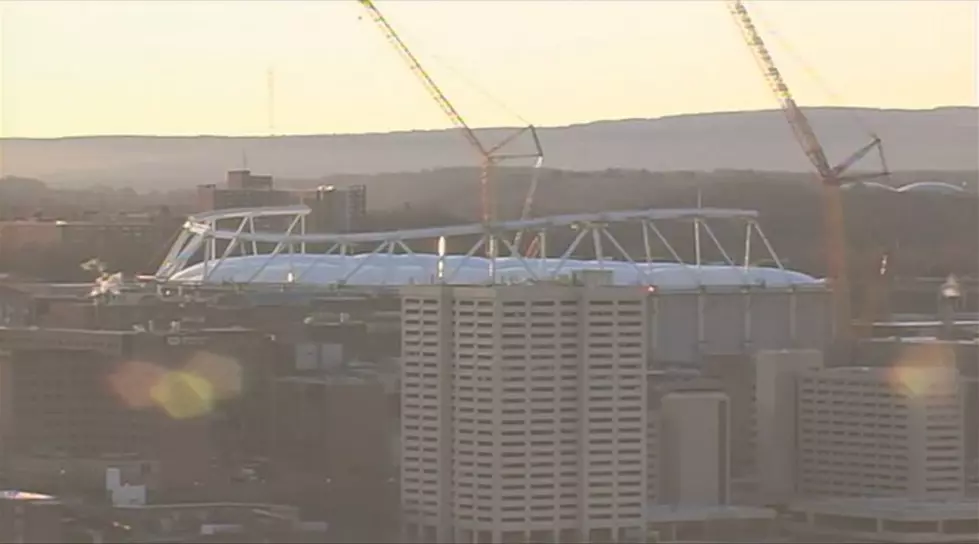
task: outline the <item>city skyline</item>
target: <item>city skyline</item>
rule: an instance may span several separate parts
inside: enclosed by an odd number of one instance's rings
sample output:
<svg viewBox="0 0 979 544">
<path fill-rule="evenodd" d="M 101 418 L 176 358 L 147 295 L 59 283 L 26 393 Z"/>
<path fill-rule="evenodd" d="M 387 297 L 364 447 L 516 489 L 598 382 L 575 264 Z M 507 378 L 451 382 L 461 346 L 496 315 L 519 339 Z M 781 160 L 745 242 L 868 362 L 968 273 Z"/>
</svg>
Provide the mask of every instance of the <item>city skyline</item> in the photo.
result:
<svg viewBox="0 0 979 544">
<path fill-rule="evenodd" d="M 0 129 L 3 137 L 48 137 L 121 134 L 197 135 L 210 134 L 243 135 L 353 133 L 446 128 L 450 125 L 366 15 L 354 2 L 202 3 L 125 2 L 5 2 L 0 2 L 3 20 Z M 721 2 L 419 2 L 380 2 L 380 7 L 473 127 L 523 124 L 521 117 L 541 126 L 556 126 L 608 119 L 643 118 L 715 111 L 772 109 L 777 106 Z M 750 7 L 801 105 L 858 106 L 911 109 L 975 104 L 976 11 L 974 2 L 753 2 Z"/>
</svg>

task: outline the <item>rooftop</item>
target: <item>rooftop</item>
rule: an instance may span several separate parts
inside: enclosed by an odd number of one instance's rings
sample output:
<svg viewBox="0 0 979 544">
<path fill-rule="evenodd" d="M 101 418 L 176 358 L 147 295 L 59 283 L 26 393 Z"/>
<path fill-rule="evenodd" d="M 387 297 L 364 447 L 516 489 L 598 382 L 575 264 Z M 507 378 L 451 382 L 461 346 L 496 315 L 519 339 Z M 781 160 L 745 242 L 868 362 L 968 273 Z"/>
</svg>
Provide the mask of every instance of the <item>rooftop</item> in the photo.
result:
<svg viewBox="0 0 979 544">
<path fill-rule="evenodd" d="M 15 490 L 4 490 L 0 492 L 0 499 L 7 500 L 39 501 L 55 500 L 55 497 L 48 495 L 37 493 Z"/>
<path fill-rule="evenodd" d="M 907 521 L 932 521 L 942 519 L 963 519 L 974 520 L 979 518 L 979 498 L 966 498 L 955 500 L 930 500 L 896 497 L 894 498 L 846 498 L 805 501 L 790 504 L 790 510 L 804 511 L 816 513 L 862 517 L 871 517 Z"/>
<path fill-rule="evenodd" d="M 681 522 L 716 520 L 775 519 L 777 515 L 776 511 L 770 508 L 736 505 L 679 506 L 658 504 L 649 506 L 648 513 L 648 523 Z"/>
</svg>

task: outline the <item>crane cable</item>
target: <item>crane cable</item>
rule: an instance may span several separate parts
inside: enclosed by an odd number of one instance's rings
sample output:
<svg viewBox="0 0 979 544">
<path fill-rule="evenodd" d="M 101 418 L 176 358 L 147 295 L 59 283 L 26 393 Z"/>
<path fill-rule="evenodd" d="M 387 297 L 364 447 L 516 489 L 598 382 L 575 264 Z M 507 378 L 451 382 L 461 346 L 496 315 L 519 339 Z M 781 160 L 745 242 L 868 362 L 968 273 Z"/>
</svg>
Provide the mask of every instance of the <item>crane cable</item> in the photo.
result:
<svg viewBox="0 0 979 544">
<path fill-rule="evenodd" d="M 499 108 L 525 125 L 532 124 L 505 103 L 498 97 L 489 92 L 472 78 L 467 76 L 460 70 L 456 68 L 445 58 L 429 51 L 424 46 L 424 41 L 420 39 L 409 31 L 402 29 L 398 29 L 398 34 L 412 43 L 412 51 L 416 57 L 420 57 L 434 61 L 453 76 Z M 362 16 L 357 19 L 363 20 Z"/>
<path fill-rule="evenodd" d="M 529 217 L 538 186 L 543 157 L 533 124 L 500 99 L 470 77 L 467 76 L 450 62 L 443 57 L 427 50 L 424 46 L 425 41 L 408 31 L 401 29 L 397 32 L 401 38 L 412 42 L 412 52 L 414 56 L 432 60 L 457 79 L 501 110 L 517 120 L 526 127 L 516 133 L 506 137 L 494 146 L 489 146 L 490 154 L 494 150 L 504 146 L 509 140 L 520 136 L 529 127 L 539 154 L 532 168 L 532 174 L 528 191 L 521 210 L 521 220 Z M 514 246 L 520 248 L 521 232 L 514 237 Z M 358 17 L 361 22 L 364 17 Z"/>
<path fill-rule="evenodd" d="M 869 136 L 876 137 L 876 132 L 871 128 L 864 118 L 851 107 L 847 107 L 845 102 L 839 93 L 835 92 L 832 88 L 813 66 L 809 63 L 805 59 L 775 28 L 764 15 L 763 10 L 756 7 L 752 11 L 752 18 L 762 24 L 758 25 L 781 46 L 824 93 L 841 107 L 854 123 Z"/>
</svg>

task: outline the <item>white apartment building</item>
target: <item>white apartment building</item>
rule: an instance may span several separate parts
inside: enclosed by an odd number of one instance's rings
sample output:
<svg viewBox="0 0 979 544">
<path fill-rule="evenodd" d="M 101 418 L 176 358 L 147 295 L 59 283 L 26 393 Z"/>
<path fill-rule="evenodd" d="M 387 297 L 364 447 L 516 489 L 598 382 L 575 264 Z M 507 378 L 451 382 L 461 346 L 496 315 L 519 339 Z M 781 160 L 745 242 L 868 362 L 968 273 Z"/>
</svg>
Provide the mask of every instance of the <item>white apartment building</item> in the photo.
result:
<svg viewBox="0 0 979 544">
<path fill-rule="evenodd" d="M 410 286 L 402 289 L 402 504 L 406 539 L 427 542 L 568 542 L 625 541 L 643 534 L 647 501 L 645 374 L 647 339 L 645 291 L 629 287 L 538 284 L 531 286 Z"/>
<path fill-rule="evenodd" d="M 963 407 L 957 370 L 953 367 L 926 367 L 876 368 L 846 367 L 799 372 L 798 391 L 798 448 L 801 494 L 811 497 L 901 497 L 919 499 L 952 499 L 962 497 L 964 492 L 964 448 Z"/>
<path fill-rule="evenodd" d="M 731 414 L 729 397 L 724 392 L 684 390 L 670 393 L 664 396 L 661 402 L 662 428 L 658 434 L 660 455 L 658 481 L 660 488 L 659 503 L 679 507 L 698 507 L 724 505 L 729 502 L 730 490 L 730 420 Z"/>
</svg>

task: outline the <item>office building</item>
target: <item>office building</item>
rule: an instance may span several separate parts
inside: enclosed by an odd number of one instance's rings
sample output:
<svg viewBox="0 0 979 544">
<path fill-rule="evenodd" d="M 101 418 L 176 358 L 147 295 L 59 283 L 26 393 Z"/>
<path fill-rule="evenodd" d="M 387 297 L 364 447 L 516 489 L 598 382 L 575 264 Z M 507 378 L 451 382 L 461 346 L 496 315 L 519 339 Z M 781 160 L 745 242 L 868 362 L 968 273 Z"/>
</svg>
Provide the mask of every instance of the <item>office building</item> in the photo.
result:
<svg viewBox="0 0 979 544">
<path fill-rule="evenodd" d="M 575 274 L 576 285 L 540 284 L 532 286 L 479 287 L 419 286 L 403 288 L 402 321 L 402 506 L 406 540 L 430 542 L 622 542 L 640 538 L 644 529 L 647 477 L 645 382 L 647 330 L 643 290 L 608 285 L 611 276 L 598 271 Z"/>
<path fill-rule="evenodd" d="M 701 391 L 685 390 L 668 393 L 662 400 L 662 429 L 660 433 L 660 472 L 659 477 L 661 489 L 660 503 L 678 506 L 711 506 L 728 504 L 730 488 L 730 400 L 724 392 L 707 390 Z"/>
<path fill-rule="evenodd" d="M 757 352 L 755 359 L 755 390 L 756 462 L 759 494 L 765 503 L 782 503 L 792 499 L 798 491 L 798 464 L 796 456 L 797 442 L 797 409 L 796 378 L 801 371 L 821 369 L 823 365 L 822 353 L 815 350 L 773 350 Z"/>
<path fill-rule="evenodd" d="M 964 492 L 964 470 L 963 405 L 958 371 L 953 366 L 876 368 L 848 367 L 801 371 L 798 380 L 798 457 L 800 492 L 807 497 L 900 497 L 932 500 L 961 498 Z"/>
</svg>

